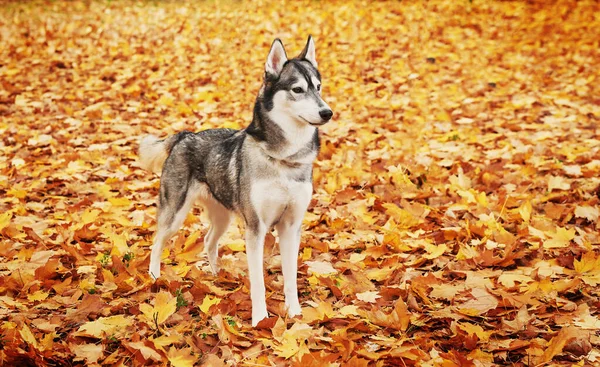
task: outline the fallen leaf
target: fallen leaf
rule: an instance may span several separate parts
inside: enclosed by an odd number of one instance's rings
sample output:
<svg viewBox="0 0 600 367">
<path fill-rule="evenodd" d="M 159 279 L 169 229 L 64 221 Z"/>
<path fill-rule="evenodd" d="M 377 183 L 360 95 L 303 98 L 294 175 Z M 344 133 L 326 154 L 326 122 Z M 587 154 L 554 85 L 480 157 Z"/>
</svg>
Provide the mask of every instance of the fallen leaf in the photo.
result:
<svg viewBox="0 0 600 367">
<path fill-rule="evenodd" d="M 204 298 L 202 303 L 199 308 L 203 313 L 208 314 L 208 311 L 212 305 L 218 304 L 222 301 L 219 297 L 208 295 L 207 294 Z"/>
<path fill-rule="evenodd" d="M 556 232 L 550 233 L 549 239 L 544 242 L 544 248 L 556 248 L 569 247 L 570 243 L 575 237 L 575 230 L 571 229 L 561 228 L 560 227 L 556 229 Z"/>
<path fill-rule="evenodd" d="M 77 331 L 77 335 L 82 336 L 86 336 L 98 338 L 102 338 L 106 335 L 117 334 L 124 331 L 125 328 L 132 324 L 132 319 L 124 315 L 113 315 L 115 316 L 102 317 L 94 321 L 88 322 L 80 326 Z"/>
<path fill-rule="evenodd" d="M 94 364 L 98 362 L 103 356 L 103 344 L 80 344 L 78 345 L 76 344 L 71 347 L 74 352 L 76 357 L 74 361 L 85 361 L 86 364 Z"/>
<path fill-rule="evenodd" d="M 368 320 L 373 324 L 402 331 L 406 331 L 410 323 L 410 318 L 411 314 L 403 300 L 399 299 L 396 303 L 391 313 L 386 313 L 380 310 L 370 311 L 364 313 Z"/>
<path fill-rule="evenodd" d="M 311 323 L 315 321 L 322 321 L 330 318 L 335 316 L 336 314 L 331 303 L 327 302 L 321 302 L 315 307 L 304 307 L 302 310 L 302 316 L 303 316 L 302 320 L 307 323 Z"/>
<path fill-rule="evenodd" d="M 1 231 L 8 226 L 12 217 L 12 213 L 9 211 L 7 211 L 1 214 L 0 215 L 0 231 Z"/>
<path fill-rule="evenodd" d="M 370 303 L 374 303 L 378 300 L 377 299 L 381 297 L 377 291 L 364 291 L 366 292 L 358 293 L 356 294 L 356 298 L 361 301 Z"/>
<path fill-rule="evenodd" d="M 124 345 L 134 353 L 139 353 L 144 361 L 155 361 L 157 362 L 162 360 L 162 356 L 155 350 L 143 342 L 124 342 Z"/>
<path fill-rule="evenodd" d="M 151 323 L 153 326 L 155 322 L 159 325 L 163 324 L 176 310 L 177 300 L 174 296 L 167 292 L 162 291 L 157 293 L 154 300 L 154 305 L 150 305 L 146 303 L 140 304 L 139 308 L 140 310 L 146 318 L 147 322 Z"/>
<path fill-rule="evenodd" d="M 561 176 L 550 176 L 548 180 L 548 191 L 551 191 L 555 189 L 560 190 L 569 190 L 571 186 L 570 182 L 565 178 Z"/>
<path fill-rule="evenodd" d="M 193 367 L 196 362 L 198 361 L 198 357 L 193 355 L 191 348 L 187 348 L 177 349 L 173 347 L 168 350 L 167 356 L 169 361 L 173 367 Z"/>
<path fill-rule="evenodd" d="M 598 217 L 600 216 L 600 211 L 598 207 L 586 206 L 576 206 L 575 209 L 575 216 L 578 217 L 587 219 L 589 221 L 594 223 L 598 221 Z"/>
<path fill-rule="evenodd" d="M 38 342 L 28 326 L 25 324 L 23 324 L 19 331 L 20 334 L 24 341 L 26 342 L 34 348 L 37 349 L 39 348 Z"/>
<path fill-rule="evenodd" d="M 331 264 L 330 262 L 320 261 L 306 261 L 305 264 L 308 265 L 308 269 L 309 273 L 313 274 L 324 275 L 333 274 L 338 272 Z"/>
<path fill-rule="evenodd" d="M 551 339 L 547 344 L 546 349 L 543 354 L 539 359 L 537 363 L 545 363 L 553 359 L 553 357 L 557 355 L 563 351 L 563 349 L 568 342 L 577 337 L 579 333 L 578 329 L 574 327 L 567 327 L 561 329 L 556 336 Z"/>
<path fill-rule="evenodd" d="M 459 311 L 467 315 L 482 315 L 498 307 L 498 300 L 491 294 L 486 290 L 482 288 L 474 288 L 470 291 L 473 298 L 459 306 Z"/>
</svg>

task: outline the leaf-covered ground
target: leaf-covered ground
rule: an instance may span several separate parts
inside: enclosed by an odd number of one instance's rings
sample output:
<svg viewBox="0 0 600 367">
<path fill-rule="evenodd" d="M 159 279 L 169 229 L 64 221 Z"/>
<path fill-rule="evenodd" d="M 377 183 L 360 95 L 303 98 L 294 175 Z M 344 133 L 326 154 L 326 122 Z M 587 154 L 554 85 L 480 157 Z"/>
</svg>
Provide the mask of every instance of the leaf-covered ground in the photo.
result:
<svg viewBox="0 0 600 367">
<path fill-rule="evenodd" d="M 339 1 L 274 4 L 265 1 L 149 2 L 2 2 L 0 18 L 0 366 L 142 365 L 355 366 L 481 366 L 598 365 L 600 361 L 600 240 L 598 223 L 600 194 L 600 37 L 600 5 L 593 1 L 522 2 L 450 1 L 372 3 Z M 285 318 L 280 261 L 274 236 L 267 236 L 265 261 L 268 307 L 272 317 L 253 330 L 250 325 L 249 286 L 240 224 L 233 226 L 222 242 L 220 274 L 211 277 L 201 250 L 207 228 L 197 208 L 164 254 L 163 277 L 154 285 L 147 273 L 155 220 L 158 177 L 142 170 L 136 161 L 137 139 L 146 132 L 161 135 L 217 127 L 243 127 L 250 121 L 252 105 L 261 82 L 265 57 L 273 38 L 282 37 L 290 56 L 300 51 L 309 33 L 315 37 L 326 99 L 335 112 L 334 120 L 321 129 L 323 146 L 314 170 L 315 194 L 305 221 L 299 260 L 299 286 L 304 315 L 295 319 Z"/>
</svg>

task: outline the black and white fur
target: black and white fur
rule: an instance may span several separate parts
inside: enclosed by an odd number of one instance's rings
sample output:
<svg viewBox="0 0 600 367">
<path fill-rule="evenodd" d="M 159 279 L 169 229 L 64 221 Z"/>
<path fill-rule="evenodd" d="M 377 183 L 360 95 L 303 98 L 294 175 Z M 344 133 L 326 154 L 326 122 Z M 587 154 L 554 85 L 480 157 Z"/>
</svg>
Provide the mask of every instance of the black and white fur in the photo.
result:
<svg viewBox="0 0 600 367">
<path fill-rule="evenodd" d="M 317 127 L 329 121 L 334 114 L 321 97 L 321 77 L 317 69 L 314 40 L 309 36 L 306 46 L 299 56 L 288 60 L 282 43 L 278 38 L 272 44 L 265 66 L 265 78 L 255 103 L 252 123 L 244 130 L 222 129 L 211 129 L 195 133 L 184 131 L 162 140 L 147 135 L 140 143 L 139 157 L 142 167 L 161 174 L 157 232 L 152 248 L 149 273 L 156 279 L 160 276 L 161 254 L 166 243 L 181 226 L 192 205 L 198 200 L 207 211 L 210 227 L 205 239 L 205 247 L 212 272 L 217 272 L 218 241 L 227 228 L 235 213 L 245 221 L 246 248 L 251 289 L 253 327 L 267 316 L 263 270 L 263 251 L 265 234 L 274 227 L 278 233 L 282 262 L 285 302 L 289 316 L 300 315 L 301 309 L 297 292 L 297 261 L 301 232 L 301 224 L 312 195 L 312 165 L 317 155 L 320 143 Z"/>
</svg>

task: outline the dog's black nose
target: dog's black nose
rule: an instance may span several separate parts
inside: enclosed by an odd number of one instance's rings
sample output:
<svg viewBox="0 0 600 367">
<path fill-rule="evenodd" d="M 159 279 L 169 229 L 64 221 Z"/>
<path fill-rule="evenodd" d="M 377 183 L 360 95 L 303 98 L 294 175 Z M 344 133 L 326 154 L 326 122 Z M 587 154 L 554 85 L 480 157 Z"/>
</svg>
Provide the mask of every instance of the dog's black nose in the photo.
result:
<svg viewBox="0 0 600 367">
<path fill-rule="evenodd" d="M 332 110 L 326 109 L 322 110 L 320 110 L 319 113 L 320 117 L 325 121 L 327 121 L 331 119 L 333 115 L 333 114 Z"/>
</svg>

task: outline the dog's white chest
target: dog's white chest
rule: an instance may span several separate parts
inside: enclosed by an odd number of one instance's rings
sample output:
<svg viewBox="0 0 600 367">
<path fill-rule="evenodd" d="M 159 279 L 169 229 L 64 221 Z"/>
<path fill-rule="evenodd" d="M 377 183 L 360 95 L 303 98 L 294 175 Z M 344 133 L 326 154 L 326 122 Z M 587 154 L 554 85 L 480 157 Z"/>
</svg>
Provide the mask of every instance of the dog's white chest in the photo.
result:
<svg viewBox="0 0 600 367">
<path fill-rule="evenodd" d="M 312 194 L 312 183 L 308 182 L 300 182 L 288 179 L 284 177 L 269 179 L 264 179 L 253 183 L 251 189 L 251 201 L 256 212 L 264 223 L 269 226 L 277 222 L 284 212 L 305 212 Z"/>
</svg>

